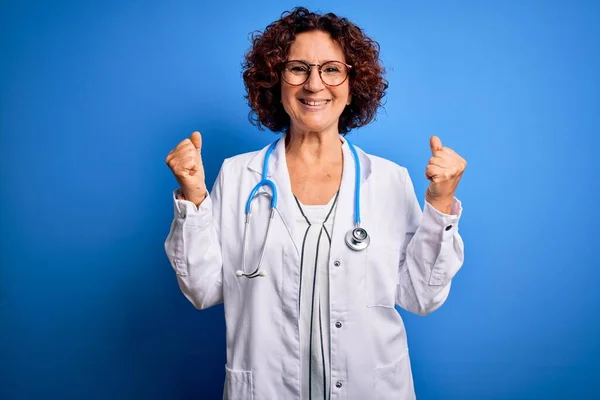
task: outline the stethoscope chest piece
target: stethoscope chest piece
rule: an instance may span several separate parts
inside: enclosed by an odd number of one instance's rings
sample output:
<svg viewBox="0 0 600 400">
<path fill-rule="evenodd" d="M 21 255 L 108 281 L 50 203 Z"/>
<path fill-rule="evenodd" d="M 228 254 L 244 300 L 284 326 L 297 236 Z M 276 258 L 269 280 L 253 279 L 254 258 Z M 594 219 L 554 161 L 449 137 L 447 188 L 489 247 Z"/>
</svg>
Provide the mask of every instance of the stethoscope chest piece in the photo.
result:
<svg viewBox="0 0 600 400">
<path fill-rule="evenodd" d="M 370 237 L 365 229 L 360 227 L 356 227 L 347 232 L 345 239 L 347 246 L 351 249 L 356 251 L 360 251 L 365 249 L 369 246 L 370 242 Z"/>
</svg>

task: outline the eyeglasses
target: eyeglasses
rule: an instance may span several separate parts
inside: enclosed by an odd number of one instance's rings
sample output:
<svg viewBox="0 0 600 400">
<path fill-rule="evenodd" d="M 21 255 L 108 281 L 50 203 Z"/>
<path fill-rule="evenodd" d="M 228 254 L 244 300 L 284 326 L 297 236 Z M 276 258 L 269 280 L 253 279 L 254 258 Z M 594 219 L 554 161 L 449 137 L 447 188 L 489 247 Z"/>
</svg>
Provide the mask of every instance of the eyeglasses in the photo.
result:
<svg viewBox="0 0 600 400">
<path fill-rule="evenodd" d="M 313 66 L 318 67 L 319 75 L 323 83 L 328 86 L 338 86 L 345 82 L 353 66 L 337 61 L 328 61 L 322 64 L 310 64 L 304 61 L 296 60 L 292 60 L 283 63 L 282 76 L 283 80 L 290 85 L 297 86 L 304 84 L 309 78 Z"/>
</svg>

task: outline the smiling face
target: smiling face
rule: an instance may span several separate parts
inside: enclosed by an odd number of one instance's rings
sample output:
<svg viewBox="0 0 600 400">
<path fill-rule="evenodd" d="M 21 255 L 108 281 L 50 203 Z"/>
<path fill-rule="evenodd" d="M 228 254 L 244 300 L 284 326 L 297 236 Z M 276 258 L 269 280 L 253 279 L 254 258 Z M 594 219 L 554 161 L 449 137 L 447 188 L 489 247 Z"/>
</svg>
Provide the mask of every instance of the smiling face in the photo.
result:
<svg viewBox="0 0 600 400">
<path fill-rule="evenodd" d="M 294 86 L 281 80 L 281 94 L 283 106 L 290 118 L 290 128 L 292 132 L 299 131 L 322 132 L 332 130 L 338 131 L 338 120 L 344 109 L 351 102 L 349 77 L 340 86 L 326 86 L 319 76 L 318 67 L 312 67 L 307 82 L 298 86 Z M 298 34 L 290 47 L 288 60 L 300 60 L 312 64 L 322 64 L 327 61 L 337 61 L 346 62 L 341 46 L 336 42 L 332 40 L 328 33 L 320 31 L 312 31 Z"/>
</svg>

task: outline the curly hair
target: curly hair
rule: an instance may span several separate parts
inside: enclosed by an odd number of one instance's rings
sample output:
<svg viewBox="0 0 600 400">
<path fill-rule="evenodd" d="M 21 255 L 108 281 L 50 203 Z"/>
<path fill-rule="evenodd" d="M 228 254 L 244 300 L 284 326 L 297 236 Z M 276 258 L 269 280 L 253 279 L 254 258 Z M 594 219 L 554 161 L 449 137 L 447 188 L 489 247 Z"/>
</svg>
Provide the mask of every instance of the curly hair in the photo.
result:
<svg viewBox="0 0 600 400">
<path fill-rule="evenodd" d="M 286 61 L 290 47 L 298 33 L 320 30 L 329 33 L 332 39 L 339 43 L 345 55 L 347 63 L 353 66 L 349 75 L 350 82 L 351 104 L 345 107 L 339 119 L 338 131 L 344 135 L 351 130 L 368 124 L 374 119 L 388 87 L 388 81 L 384 78 L 385 70 L 379 59 L 379 44 L 365 35 L 361 28 L 351 22 L 332 13 L 328 13 L 323 15 L 311 12 L 302 6 L 282 14 L 280 19 L 268 25 L 264 32 L 254 32 L 251 37 L 252 45 L 243 62 L 243 77 L 246 90 L 245 98 L 250 106 L 249 121 L 261 130 L 265 127 L 276 133 L 289 129 L 290 118 L 284 109 L 281 100 L 280 65 Z"/>
</svg>

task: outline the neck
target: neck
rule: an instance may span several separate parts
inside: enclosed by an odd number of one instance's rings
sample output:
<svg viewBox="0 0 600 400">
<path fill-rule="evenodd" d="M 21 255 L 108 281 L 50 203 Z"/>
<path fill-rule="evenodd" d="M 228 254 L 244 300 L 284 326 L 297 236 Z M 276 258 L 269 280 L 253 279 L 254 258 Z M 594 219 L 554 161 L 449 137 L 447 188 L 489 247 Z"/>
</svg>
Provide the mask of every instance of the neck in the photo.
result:
<svg viewBox="0 0 600 400">
<path fill-rule="evenodd" d="M 291 157 L 308 165 L 316 166 L 329 163 L 335 163 L 341 161 L 342 157 L 341 147 L 342 143 L 337 130 L 333 130 L 321 132 L 309 131 L 304 131 L 290 128 L 286 140 L 286 151 L 287 157 Z"/>
</svg>

